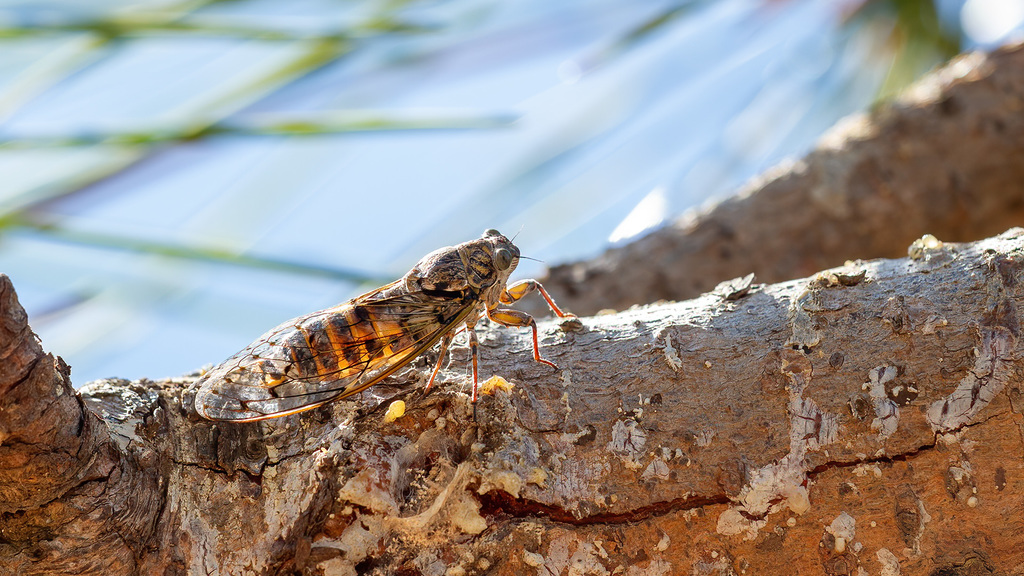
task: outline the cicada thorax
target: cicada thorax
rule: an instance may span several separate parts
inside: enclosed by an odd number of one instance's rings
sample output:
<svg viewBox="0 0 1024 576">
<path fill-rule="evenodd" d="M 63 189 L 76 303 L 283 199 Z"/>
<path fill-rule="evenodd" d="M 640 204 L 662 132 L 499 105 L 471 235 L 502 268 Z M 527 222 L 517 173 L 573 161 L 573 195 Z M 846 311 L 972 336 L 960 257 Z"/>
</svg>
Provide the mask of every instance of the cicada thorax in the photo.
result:
<svg viewBox="0 0 1024 576">
<path fill-rule="evenodd" d="M 440 300 L 461 300 L 474 303 L 481 302 L 492 308 L 497 302 L 498 296 L 504 289 L 509 275 L 514 269 L 519 257 L 518 249 L 503 237 L 504 243 L 500 245 L 505 261 L 497 262 L 495 245 L 485 235 L 485 239 L 465 243 L 456 247 L 438 250 L 424 257 L 403 279 L 405 290 L 411 293 L 421 293 Z"/>
<path fill-rule="evenodd" d="M 489 246 L 482 246 L 475 249 L 463 249 L 464 268 L 467 282 L 478 290 L 494 286 L 500 279 L 499 272 L 495 266 L 493 253 Z"/>
</svg>

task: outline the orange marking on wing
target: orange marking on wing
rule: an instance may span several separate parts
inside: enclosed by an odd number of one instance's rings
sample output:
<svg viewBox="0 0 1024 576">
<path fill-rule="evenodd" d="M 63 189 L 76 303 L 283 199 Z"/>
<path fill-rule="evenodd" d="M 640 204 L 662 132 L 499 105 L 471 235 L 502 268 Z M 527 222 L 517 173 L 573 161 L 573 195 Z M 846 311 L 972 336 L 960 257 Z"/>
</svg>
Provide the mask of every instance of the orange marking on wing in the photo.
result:
<svg viewBox="0 0 1024 576">
<path fill-rule="evenodd" d="M 315 367 L 316 374 L 324 374 L 330 371 L 324 363 L 324 360 L 316 346 L 316 337 L 310 330 L 303 326 L 299 326 L 298 329 L 302 335 L 311 354 Z"/>
<path fill-rule="evenodd" d="M 377 340 L 376 333 L 372 321 L 360 321 L 353 310 L 346 313 L 346 318 L 349 322 L 349 328 L 352 334 L 353 341 L 347 345 L 358 347 L 358 351 L 360 358 L 360 362 L 365 365 L 369 366 L 375 355 L 371 352 L 377 348 L 374 344 Z"/>
<path fill-rule="evenodd" d="M 324 325 L 331 348 L 331 353 L 334 357 L 339 369 L 339 374 L 346 375 L 352 366 L 347 353 L 347 348 L 352 344 L 348 339 L 348 335 L 339 333 L 337 326 L 332 317 L 324 320 Z M 346 324 L 351 324 L 350 316 L 351 314 L 351 309 L 346 310 L 342 307 L 337 307 L 335 313 L 345 319 Z"/>
<path fill-rule="evenodd" d="M 377 339 L 384 343 L 383 352 L 384 356 L 391 356 L 397 353 L 402 348 L 404 337 L 403 330 L 400 324 L 392 320 L 375 321 L 372 324 Z"/>
</svg>

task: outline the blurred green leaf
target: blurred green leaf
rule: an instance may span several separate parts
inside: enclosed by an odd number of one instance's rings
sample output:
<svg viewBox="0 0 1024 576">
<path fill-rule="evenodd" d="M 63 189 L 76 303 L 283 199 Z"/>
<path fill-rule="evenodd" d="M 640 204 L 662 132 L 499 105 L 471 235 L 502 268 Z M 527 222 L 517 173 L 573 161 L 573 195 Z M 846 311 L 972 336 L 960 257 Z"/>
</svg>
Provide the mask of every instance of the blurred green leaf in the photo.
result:
<svg viewBox="0 0 1024 576">
<path fill-rule="evenodd" d="M 145 240 L 133 237 L 68 229 L 25 214 L 18 214 L 0 218 L 0 232 L 23 231 L 37 234 L 51 241 L 186 260 L 197 262 L 205 262 L 320 277 L 362 284 L 382 284 L 392 280 L 366 272 L 352 269 L 308 264 L 290 260 L 262 257 L 214 247 L 193 246 Z"/>
<path fill-rule="evenodd" d="M 867 0 L 853 14 L 847 23 L 857 26 L 876 24 L 889 27 L 888 43 L 885 47 L 891 61 L 888 74 L 879 91 L 879 98 L 884 99 L 895 95 L 927 71 L 958 54 L 962 49 L 960 30 L 949 30 L 940 23 L 934 0 Z"/>
<path fill-rule="evenodd" d="M 70 147 L 104 145 L 124 146 L 151 145 L 177 141 L 196 140 L 217 136 L 238 136 L 255 137 L 278 136 L 325 136 L 358 133 L 406 131 L 471 130 L 502 128 L 512 126 L 519 117 L 513 114 L 474 114 L 437 111 L 354 111 L 329 111 L 295 114 L 255 114 L 204 125 L 200 122 L 189 126 L 155 127 L 121 132 L 94 132 L 63 136 L 0 138 L 0 150 L 10 150 L 55 147 Z"/>
</svg>

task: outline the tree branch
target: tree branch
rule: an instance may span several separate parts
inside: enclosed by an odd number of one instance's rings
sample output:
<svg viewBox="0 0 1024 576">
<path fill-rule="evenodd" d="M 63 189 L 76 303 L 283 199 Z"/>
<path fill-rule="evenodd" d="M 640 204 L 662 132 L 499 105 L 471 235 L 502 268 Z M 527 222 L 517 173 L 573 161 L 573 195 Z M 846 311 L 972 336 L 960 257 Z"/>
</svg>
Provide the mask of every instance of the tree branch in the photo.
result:
<svg viewBox="0 0 1024 576">
<path fill-rule="evenodd" d="M 900 100 L 863 115 L 848 118 L 832 130 L 806 158 L 771 171 L 749 183 L 743 191 L 702 210 L 686 214 L 675 223 L 590 261 L 555 266 L 543 283 L 557 300 L 579 314 L 592 314 L 603 308 L 624 308 L 661 299 L 687 300 L 713 288 L 720 281 L 754 272 L 764 281 L 777 282 L 808 275 L 855 258 L 900 257 L 908 244 L 928 232 L 947 241 L 972 241 L 991 236 L 1024 222 L 1024 130 L 1024 43 L 986 54 L 966 54 L 921 81 Z M 530 312 L 543 313 L 538 305 Z"/>
<path fill-rule="evenodd" d="M 239 425 L 199 421 L 179 400 L 191 378 L 163 383 L 103 381 L 86 386 L 78 403 L 56 361 L 40 352 L 6 278 L 3 283 L 5 363 L 0 416 L 5 462 L 1 565 L 26 573 L 370 573 L 385 574 L 478 573 L 614 573 L 616 569 L 665 573 L 774 573 L 783 562 L 796 573 L 853 574 L 898 561 L 907 575 L 973 564 L 1010 574 L 1022 557 L 1016 541 L 1024 495 L 1020 404 L 1020 302 L 1024 294 L 1024 230 L 974 244 L 920 246 L 913 258 L 854 263 L 801 281 L 719 291 L 688 302 L 659 305 L 585 319 L 580 331 L 544 324 L 542 346 L 560 371 L 533 362 L 528 332 L 488 326 L 482 337 L 482 374 L 500 374 L 516 387 L 481 399 L 476 423 L 467 397 L 466 348 L 457 348 L 440 391 L 421 396 L 432 359 L 426 358 L 352 402 L 339 402 L 303 415 Z M 408 400 L 408 414 L 388 424 L 378 408 L 397 396 Z M 64 408 L 28 437 L 18 431 L 56 411 Z"/>
<path fill-rule="evenodd" d="M 120 451 L 112 440 L 108 425 L 83 406 L 83 400 L 70 385 L 68 366 L 61 360 L 43 352 L 8 278 L 0 274 L 0 564 L 8 574 L 99 573 L 112 574 L 133 572 L 145 547 L 151 545 L 158 507 L 153 504 L 161 471 L 134 460 L 140 454 Z"/>
</svg>

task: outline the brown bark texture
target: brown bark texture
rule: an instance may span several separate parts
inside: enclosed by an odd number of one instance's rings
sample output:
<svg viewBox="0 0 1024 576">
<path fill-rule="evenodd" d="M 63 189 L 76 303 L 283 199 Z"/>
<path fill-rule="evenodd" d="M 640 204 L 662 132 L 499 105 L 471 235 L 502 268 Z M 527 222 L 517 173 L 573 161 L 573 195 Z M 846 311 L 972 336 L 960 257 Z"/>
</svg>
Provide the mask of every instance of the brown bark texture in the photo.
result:
<svg viewBox="0 0 1024 576">
<path fill-rule="evenodd" d="M 533 362 L 528 330 L 482 329 L 482 373 L 502 375 L 514 388 L 481 398 L 476 420 L 465 392 L 467 348 L 457 348 L 439 391 L 421 395 L 430 357 L 358 398 L 289 417 L 248 424 L 211 423 L 190 415 L 186 378 L 164 382 L 98 381 L 75 393 L 62 360 L 42 352 L 7 277 L 0 275 L 0 356 L 0 572 L 7 574 L 720 574 L 906 574 L 959 575 L 1024 573 L 1024 468 L 1021 313 L 1024 290 L 1024 230 L 972 244 L 920 243 L 906 259 L 857 262 L 805 279 L 771 286 L 735 282 L 694 300 L 581 319 L 583 326 L 543 324 L 543 350 L 559 370 Z M 383 405 L 402 397 L 410 407 L 396 422 L 385 421 Z"/>
<path fill-rule="evenodd" d="M 188 399 L 195 376 L 161 382 L 104 380 L 73 390 L 65 362 L 42 349 L 7 277 L 0 274 L 0 574 L 158 574 L 639 575 L 848 574 L 959 576 L 1024 574 L 1024 407 L 1021 301 L 1024 296 L 1024 230 L 1016 229 L 969 245 L 922 239 L 900 260 L 855 261 L 804 279 L 769 285 L 738 279 L 690 301 L 652 305 L 560 324 L 541 322 L 542 351 L 559 369 L 533 362 L 528 330 L 481 327 L 481 376 L 500 375 L 514 386 L 482 397 L 474 411 L 468 399 L 467 348 L 460 345 L 432 394 L 421 394 L 434 358 L 428 355 L 360 396 L 300 415 L 241 425 L 197 419 Z M 971 56 L 938 73 L 931 103 L 904 104 L 874 117 L 872 130 L 815 153 L 797 168 L 708 213 L 769 212 L 705 229 L 699 220 L 676 230 L 683 243 L 651 246 L 648 271 L 635 277 L 636 293 L 612 306 L 652 297 L 651 286 L 713 276 L 700 260 L 722 258 L 738 273 L 788 274 L 845 257 L 837 245 L 869 246 L 872 234 L 886 234 L 887 251 L 907 227 L 945 221 L 959 234 L 980 234 L 1011 219 L 1020 206 L 996 191 L 1019 155 L 1023 83 L 1002 67 L 1024 69 L 1021 49 L 1007 49 L 989 58 Z M 739 223 L 788 216 L 804 237 L 776 245 L 760 223 L 750 231 Z M 988 158 L 962 143 L 986 138 L 1018 144 Z M 785 198 L 811 177 L 808 214 Z M 384 408 L 398 398 L 409 404 L 405 416 L 387 422 Z M 930 153 L 934 174 L 900 175 L 900 169 L 918 170 Z M 578 313 L 605 306 L 568 298 Z M 817 258 L 815 244 L 832 256 Z"/>
<path fill-rule="evenodd" d="M 898 101 L 841 122 L 804 159 L 775 169 L 748 184 L 740 194 L 688 214 L 668 226 L 590 261 L 555 266 L 543 283 L 557 300 L 579 314 L 592 314 L 604 308 L 620 309 L 661 299 L 684 300 L 712 289 L 718 282 L 753 272 L 763 281 L 776 282 L 806 276 L 855 258 L 900 257 L 908 244 L 928 232 L 947 241 L 975 241 L 1024 224 L 1024 43 L 989 54 L 974 53 L 962 56 L 921 81 Z"/>
</svg>

